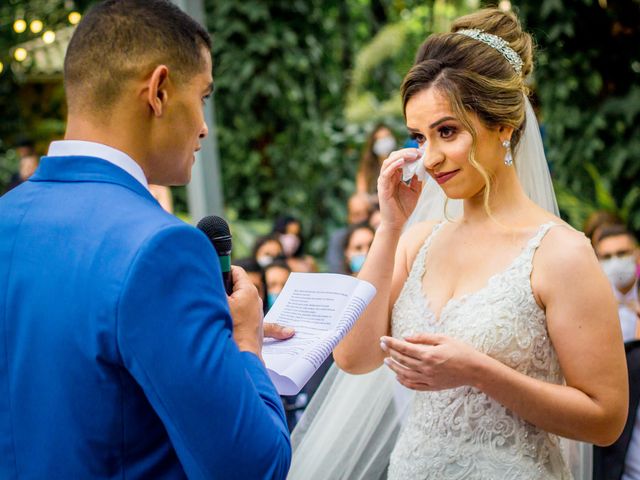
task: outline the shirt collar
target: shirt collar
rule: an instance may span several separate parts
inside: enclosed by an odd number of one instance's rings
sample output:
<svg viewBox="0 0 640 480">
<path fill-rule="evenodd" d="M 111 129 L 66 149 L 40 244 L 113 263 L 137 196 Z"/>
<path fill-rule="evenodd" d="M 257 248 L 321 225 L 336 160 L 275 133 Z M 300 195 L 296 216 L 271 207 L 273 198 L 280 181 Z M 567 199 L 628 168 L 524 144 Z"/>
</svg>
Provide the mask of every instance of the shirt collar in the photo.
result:
<svg viewBox="0 0 640 480">
<path fill-rule="evenodd" d="M 639 301 L 638 294 L 638 280 L 636 280 L 630 291 L 623 295 L 617 288 L 613 288 L 615 296 L 619 303 L 625 303 L 634 304 Z"/>
<path fill-rule="evenodd" d="M 47 156 L 51 157 L 74 156 L 87 156 L 101 158 L 115 165 L 128 173 L 144 186 L 147 190 L 149 189 L 147 180 L 141 167 L 128 155 L 121 151 L 109 146 L 95 142 L 75 140 L 65 140 L 61 141 L 55 141 L 50 144 Z"/>
</svg>

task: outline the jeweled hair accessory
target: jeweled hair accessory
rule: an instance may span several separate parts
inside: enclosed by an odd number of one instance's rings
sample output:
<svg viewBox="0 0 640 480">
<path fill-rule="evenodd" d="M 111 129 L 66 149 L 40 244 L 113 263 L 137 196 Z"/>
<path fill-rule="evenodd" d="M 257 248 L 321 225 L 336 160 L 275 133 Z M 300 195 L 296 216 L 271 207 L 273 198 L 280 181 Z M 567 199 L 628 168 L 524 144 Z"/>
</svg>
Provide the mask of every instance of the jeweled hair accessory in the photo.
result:
<svg viewBox="0 0 640 480">
<path fill-rule="evenodd" d="M 516 72 L 520 75 L 522 71 L 523 61 L 516 51 L 510 47 L 507 41 L 500 37 L 483 31 L 479 29 L 463 29 L 455 32 L 456 33 L 464 35 L 482 42 L 499 51 L 507 60 L 512 66 Z"/>
</svg>

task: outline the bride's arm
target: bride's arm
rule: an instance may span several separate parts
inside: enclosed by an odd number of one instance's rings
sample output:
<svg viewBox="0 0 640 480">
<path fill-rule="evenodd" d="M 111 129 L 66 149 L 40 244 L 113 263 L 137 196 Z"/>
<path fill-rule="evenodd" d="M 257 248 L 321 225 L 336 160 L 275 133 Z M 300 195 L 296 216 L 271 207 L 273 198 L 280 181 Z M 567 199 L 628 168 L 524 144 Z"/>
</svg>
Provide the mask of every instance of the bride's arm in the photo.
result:
<svg viewBox="0 0 640 480">
<path fill-rule="evenodd" d="M 384 352 L 379 348 L 380 337 L 389 334 L 389 308 L 392 278 L 399 276 L 398 267 L 403 265 L 404 248 L 398 248 L 400 236 L 399 231 L 381 225 L 377 231 L 365 262 L 357 278 L 371 282 L 376 287 L 376 295 L 351 330 L 334 350 L 334 359 L 340 368 L 350 373 L 364 373 L 373 370 L 382 364 L 384 357 Z"/>
<path fill-rule="evenodd" d="M 623 429 L 628 409 L 628 385 L 625 356 L 615 302 L 608 282 L 601 270 L 589 243 L 574 232 L 557 228 L 547 234 L 549 242 L 544 242 L 537 255 L 532 282 L 541 304 L 545 306 L 549 335 L 558 357 L 567 385 L 555 385 L 522 374 L 463 343 L 445 336 L 423 335 L 410 339 L 415 344 L 385 338 L 391 347 L 392 357 L 410 368 L 401 367 L 392 361 L 390 366 L 396 372 L 401 383 L 418 390 L 440 390 L 466 384 L 478 388 L 529 422 L 544 430 L 566 437 L 601 445 L 608 445 L 615 441 Z"/>
<path fill-rule="evenodd" d="M 388 334 L 390 325 L 390 309 L 407 275 L 406 260 L 407 242 L 404 238 L 413 238 L 407 234 L 400 240 L 402 228 L 408 216 L 414 209 L 420 194 L 420 184 L 415 176 L 409 187 L 402 183 L 399 169 L 404 162 L 404 158 L 416 159 L 417 149 L 405 149 L 393 153 L 383 162 L 378 180 L 378 191 L 382 220 L 358 277 L 371 283 L 376 287 L 376 295 L 352 329 L 334 350 L 334 359 L 340 368 L 350 373 L 365 373 L 373 370 L 383 364 L 384 354 L 380 347 L 380 337 Z"/>
<path fill-rule="evenodd" d="M 371 282 L 376 288 L 376 295 L 352 329 L 334 350 L 334 359 L 341 369 L 354 374 L 366 373 L 381 366 L 386 355 L 380 347 L 380 337 L 390 334 L 390 321 L 392 308 L 405 282 L 413 260 L 424 240 L 431 233 L 434 223 L 425 222 L 416 225 L 400 236 L 398 232 L 386 228 L 382 226 L 377 230 L 365 263 L 357 278 Z"/>
</svg>

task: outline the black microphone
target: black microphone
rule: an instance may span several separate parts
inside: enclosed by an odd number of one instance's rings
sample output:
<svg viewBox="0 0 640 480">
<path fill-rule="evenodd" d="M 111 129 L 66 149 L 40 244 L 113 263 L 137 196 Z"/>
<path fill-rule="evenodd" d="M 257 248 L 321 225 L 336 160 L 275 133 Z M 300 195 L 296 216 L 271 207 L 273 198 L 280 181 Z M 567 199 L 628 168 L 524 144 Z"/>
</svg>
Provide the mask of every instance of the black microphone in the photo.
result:
<svg viewBox="0 0 640 480">
<path fill-rule="evenodd" d="M 219 259 L 222 272 L 222 279 L 227 295 L 231 295 L 233 288 L 230 257 L 232 248 L 232 237 L 228 223 L 222 218 L 218 216 L 208 216 L 201 219 L 197 224 L 197 228 L 204 232 L 212 244 L 217 253 Z"/>
</svg>

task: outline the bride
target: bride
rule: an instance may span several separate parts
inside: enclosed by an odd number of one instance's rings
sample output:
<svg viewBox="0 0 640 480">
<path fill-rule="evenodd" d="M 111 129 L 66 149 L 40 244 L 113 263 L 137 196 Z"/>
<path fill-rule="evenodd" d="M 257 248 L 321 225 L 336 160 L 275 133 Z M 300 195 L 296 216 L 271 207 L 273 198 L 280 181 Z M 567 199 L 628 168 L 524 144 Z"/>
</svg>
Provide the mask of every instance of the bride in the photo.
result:
<svg viewBox="0 0 640 480">
<path fill-rule="evenodd" d="M 294 458 L 290 478 L 375 478 L 386 473 L 389 479 L 564 479 L 572 477 L 558 436 L 601 445 L 611 444 L 623 429 L 627 408 L 627 379 L 623 346 L 612 294 L 587 239 L 530 198 L 553 210 L 554 200 L 544 156 L 539 146 L 538 126 L 527 98 L 524 79 L 532 70 L 532 41 L 513 14 L 490 8 L 456 20 L 450 33 L 432 35 L 424 42 L 401 88 L 407 127 L 421 148 L 396 151 L 383 163 L 377 184 L 382 221 L 359 277 L 376 286 L 376 298 L 333 353 L 340 370 L 363 377 L 333 371 L 294 438 Z M 440 191 L 462 203 L 462 216 L 438 222 L 422 221 L 400 233 L 419 200 L 423 218 L 435 209 L 424 204 L 436 199 Z M 402 180 L 402 167 L 419 161 L 431 178 L 422 189 L 416 176 L 406 185 Z M 413 392 L 408 413 L 400 419 L 395 382 Z"/>
</svg>

